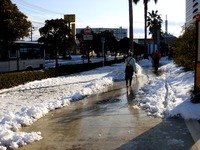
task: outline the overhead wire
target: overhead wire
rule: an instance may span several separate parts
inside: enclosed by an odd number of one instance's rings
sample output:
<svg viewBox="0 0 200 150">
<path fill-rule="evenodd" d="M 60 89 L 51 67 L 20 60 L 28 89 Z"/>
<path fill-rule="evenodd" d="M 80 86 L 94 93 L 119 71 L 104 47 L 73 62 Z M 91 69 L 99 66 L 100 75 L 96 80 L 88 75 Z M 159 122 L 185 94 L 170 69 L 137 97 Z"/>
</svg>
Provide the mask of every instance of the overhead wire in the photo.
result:
<svg viewBox="0 0 200 150">
<path fill-rule="evenodd" d="M 54 14 L 61 15 L 65 15 L 62 13 L 58 12 L 46 9 L 41 7 L 28 2 L 27 2 L 23 0 L 11 0 L 16 2 L 16 4 L 20 4 L 28 8 L 32 8 L 30 9 L 35 10 L 42 12 Z"/>
<path fill-rule="evenodd" d="M 47 9 L 36 5 L 31 3 L 24 0 L 11 0 L 12 2 L 16 4 L 19 10 L 27 15 L 30 20 L 34 26 L 35 27 L 38 29 L 44 25 L 45 25 L 45 22 L 40 20 L 47 20 L 47 17 L 49 20 L 49 18 L 53 19 L 53 16 L 57 16 L 57 19 L 59 15 L 60 16 L 64 17 L 65 14 L 63 13 L 50 10 Z M 79 19 L 83 25 L 87 26 L 87 24 L 84 20 L 83 22 L 79 17 L 78 21 Z"/>
<path fill-rule="evenodd" d="M 13 3 L 16 4 L 16 5 L 20 11 L 24 13 L 32 23 L 32 28 L 33 26 L 35 30 L 34 33 L 38 33 L 37 30 L 40 30 L 38 29 L 45 25 L 45 22 L 40 20 L 47 20 L 47 18 L 52 18 L 53 14 L 52 16 L 53 13 L 55 17 L 56 16 L 60 15 L 64 16 L 64 14 L 59 12 L 52 11 L 38 6 L 27 2 L 23 0 L 12 0 Z M 38 38 L 39 35 L 34 34 L 34 36 L 37 36 Z"/>
<path fill-rule="evenodd" d="M 56 12 L 49 10 L 46 9 L 32 4 L 24 1 L 22 0 L 11 0 L 20 8 L 19 10 L 25 13 L 26 13 L 26 14 L 29 18 L 29 19 L 33 20 L 30 18 L 36 18 L 40 20 L 46 20 L 48 18 L 52 18 L 52 16 L 58 16 L 56 15 L 64 16 L 64 14 Z M 40 22 L 39 20 L 38 22 Z M 55 15 L 52 15 L 53 14 Z"/>
<path fill-rule="evenodd" d="M 22 0 L 11 0 L 16 3 L 16 5 L 20 7 L 22 10 L 26 10 L 26 12 L 34 13 L 34 14 L 39 14 L 39 16 L 37 15 L 37 17 L 40 17 L 44 19 L 39 19 L 42 20 L 47 20 L 45 19 L 43 18 L 48 18 L 51 17 L 52 19 L 52 15 L 48 15 L 50 14 L 59 15 L 63 17 L 65 14 L 63 13 L 50 10 L 41 7 L 26 1 Z M 84 20 L 83 22 L 79 17 L 79 19 L 82 23 L 86 24 Z M 31 16 L 35 16 L 32 14 L 28 14 Z M 78 17 L 77 15 L 76 17 Z"/>
</svg>

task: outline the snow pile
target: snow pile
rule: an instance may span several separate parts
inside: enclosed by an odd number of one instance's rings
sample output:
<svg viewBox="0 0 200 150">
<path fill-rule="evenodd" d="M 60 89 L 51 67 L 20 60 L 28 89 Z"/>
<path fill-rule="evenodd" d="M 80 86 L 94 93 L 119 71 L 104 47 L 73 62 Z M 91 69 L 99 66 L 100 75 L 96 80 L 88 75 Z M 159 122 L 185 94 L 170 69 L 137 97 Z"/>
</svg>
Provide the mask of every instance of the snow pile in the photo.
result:
<svg viewBox="0 0 200 150">
<path fill-rule="evenodd" d="M 26 104 L 29 106 L 23 107 L 18 112 L 14 113 L 14 111 L 7 109 L 7 112 L 4 111 L 3 117 L 0 120 L 0 149 L 6 149 L 6 147 L 17 148 L 28 143 L 42 139 L 41 133 L 39 132 L 26 133 L 22 132 L 17 132 L 21 127 L 30 125 L 40 118 L 46 115 L 49 111 L 69 105 L 71 101 L 82 99 L 87 96 L 97 93 L 104 92 L 108 86 L 112 85 L 114 80 L 118 78 L 113 76 L 122 76 L 121 79 L 123 78 L 124 71 L 119 70 L 124 65 L 114 65 L 113 67 L 109 67 L 99 68 L 91 71 L 80 73 L 79 75 L 75 75 L 66 77 L 61 77 L 32 82 L 13 88 L 9 90 L 2 90 L 2 98 L 8 97 L 7 95 L 11 96 L 11 94 L 15 94 L 23 92 L 29 90 L 31 91 L 36 89 L 40 89 L 48 87 L 57 87 L 57 85 L 59 89 L 60 84 L 66 84 L 65 90 L 69 90 L 63 96 L 57 97 L 57 100 L 51 100 L 50 96 L 45 102 L 39 103 L 32 103 L 27 97 Z M 48 95 L 51 91 L 46 92 L 48 93 L 42 93 Z M 16 105 L 19 103 L 17 102 L 14 104 Z"/>
<path fill-rule="evenodd" d="M 191 94 L 192 89 L 193 91 L 194 85 L 194 72 L 191 71 L 185 72 L 183 68 L 178 66 L 172 62 L 169 63 L 159 68 L 159 71 L 163 73 L 160 76 L 150 79 L 148 83 L 144 85 L 141 89 L 137 94 L 140 98 L 141 94 L 143 98 L 139 101 L 139 104 L 141 108 L 147 111 L 149 115 L 152 115 L 158 117 L 164 117 L 179 116 L 187 120 L 188 119 L 199 119 L 200 117 L 199 111 L 200 107 L 198 104 L 194 104 L 190 102 Z"/>
</svg>

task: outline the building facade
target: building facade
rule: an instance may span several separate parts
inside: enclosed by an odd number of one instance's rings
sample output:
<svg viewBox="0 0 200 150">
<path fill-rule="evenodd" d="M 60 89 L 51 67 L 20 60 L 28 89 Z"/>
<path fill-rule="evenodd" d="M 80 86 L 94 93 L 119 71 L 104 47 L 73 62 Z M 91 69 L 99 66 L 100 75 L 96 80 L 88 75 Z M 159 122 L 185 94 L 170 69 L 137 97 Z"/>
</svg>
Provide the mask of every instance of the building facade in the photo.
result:
<svg viewBox="0 0 200 150">
<path fill-rule="evenodd" d="M 125 37 L 127 37 L 127 29 L 125 29 L 121 27 L 119 28 L 91 28 L 94 33 L 98 33 L 106 31 L 112 32 L 116 39 L 117 40 L 119 41 L 120 40 L 124 38 Z M 76 28 L 76 34 L 80 33 L 84 28 Z"/>
<path fill-rule="evenodd" d="M 193 22 L 196 17 L 196 14 L 200 12 L 200 0 L 186 0 L 186 24 L 184 25 L 188 26 Z"/>
</svg>

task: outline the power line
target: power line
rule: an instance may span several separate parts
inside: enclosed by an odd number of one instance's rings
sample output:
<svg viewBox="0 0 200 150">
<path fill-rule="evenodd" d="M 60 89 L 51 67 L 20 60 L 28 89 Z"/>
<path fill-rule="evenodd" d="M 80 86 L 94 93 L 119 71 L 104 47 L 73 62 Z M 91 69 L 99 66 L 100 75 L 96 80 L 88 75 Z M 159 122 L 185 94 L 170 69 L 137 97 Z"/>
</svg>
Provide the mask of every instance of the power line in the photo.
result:
<svg viewBox="0 0 200 150">
<path fill-rule="evenodd" d="M 18 4 L 31 9 L 35 11 L 35 10 L 38 11 L 48 13 L 60 15 L 65 15 L 63 13 L 57 12 L 43 8 L 39 6 L 32 4 L 23 0 L 11 0 L 13 1 L 17 4 Z"/>
<path fill-rule="evenodd" d="M 65 14 L 63 13 L 50 10 L 41 7 L 31 3 L 24 0 L 10 0 L 14 3 L 15 3 L 19 10 L 23 12 L 26 16 L 27 15 L 31 22 L 32 22 L 33 26 L 37 28 L 36 30 L 40 28 L 42 26 L 40 25 L 45 25 L 45 22 L 39 21 L 35 21 L 38 20 L 42 20 L 44 21 L 50 18 L 51 18 L 52 20 L 53 16 L 57 16 L 59 15 L 63 17 L 64 17 Z M 82 21 L 79 17 L 80 22 L 86 26 L 89 25 L 84 21 Z"/>
<path fill-rule="evenodd" d="M 38 6 L 32 4 L 24 1 L 22 0 L 12 0 L 17 6 L 19 9 L 21 11 L 27 15 L 30 20 L 35 20 L 32 18 L 34 18 L 38 20 L 42 20 L 44 21 L 50 18 L 52 19 L 54 15 L 57 19 L 58 15 L 60 15 L 64 16 L 64 14 L 48 10 Z M 41 22 L 42 25 L 42 22 L 41 21 L 37 21 L 37 22 Z"/>
<path fill-rule="evenodd" d="M 54 16 L 49 14 L 60 15 L 64 16 L 64 14 L 52 11 L 46 9 L 32 4 L 24 1 L 25 0 L 12 0 L 17 6 L 19 10 L 23 12 L 24 14 L 28 16 L 28 18 L 34 25 L 32 26 L 37 27 L 38 27 L 45 24 L 45 20 L 50 19 L 48 18 L 52 18 L 52 16 Z M 38 21 L 35 21 L 36 20 Z"/>
<path fill-rule="evenodd" d="M 37 19 L 42 18 L 39 20 L 47 20 L 47 18 L 52 18 L 52 15 L 48 15 L 51 14 L 64 16 L 65 14 L 63 13 L 50 10 L 46 9 L 41 7 L 25 1 L 23 0 L 11 0 L 16 3 L 16 5 L 20 7 L 23 11 L 24 9 L 26 13 L 27 12 L 34 13 L 34 14 L 30 14 L 28 15 L 30 18 L 35 18 L 34 15 L 35 13 L 37 16 L 36 15 Z M 80 22 L 86 26 L 88 25 L 88 23 L 79 18 L 77 17 L 79 16 L 76 16 Z M 39 16 L 38 14 L 40 14 Z M 32 20 L 34 19 L 30 19 Z"/>
</svg>

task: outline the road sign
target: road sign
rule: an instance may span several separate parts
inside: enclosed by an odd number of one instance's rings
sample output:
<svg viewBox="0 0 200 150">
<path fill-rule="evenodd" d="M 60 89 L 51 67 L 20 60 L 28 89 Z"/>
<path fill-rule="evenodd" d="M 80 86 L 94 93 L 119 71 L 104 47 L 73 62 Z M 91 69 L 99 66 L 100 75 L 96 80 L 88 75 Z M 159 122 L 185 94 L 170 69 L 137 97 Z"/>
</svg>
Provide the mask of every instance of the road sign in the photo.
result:
<svg viewBox="0 0 200 150">
<path fill-rule="evenodd" d="M 200 13 L 199 13 L 197 14 L 196 15 L 196 21 L 200 21 Z"/>
<path fill-rule="evenodd" d="M 83 40 L 93 40 L 93 35 L 83 35 Z"/>
<path fill-rule="evenodd" d="M 84 30 L 84 34 L 87 35 L 93 34 L 92 33 L 92 29 L 87 26 Z"/>
<path fill-rule="evenodd" d="M 66 20 L 70 22 L 75 22 L 75 14 L 66 14 L 68 15 L 64 15 L 64 20 Z"/>
</svg>

